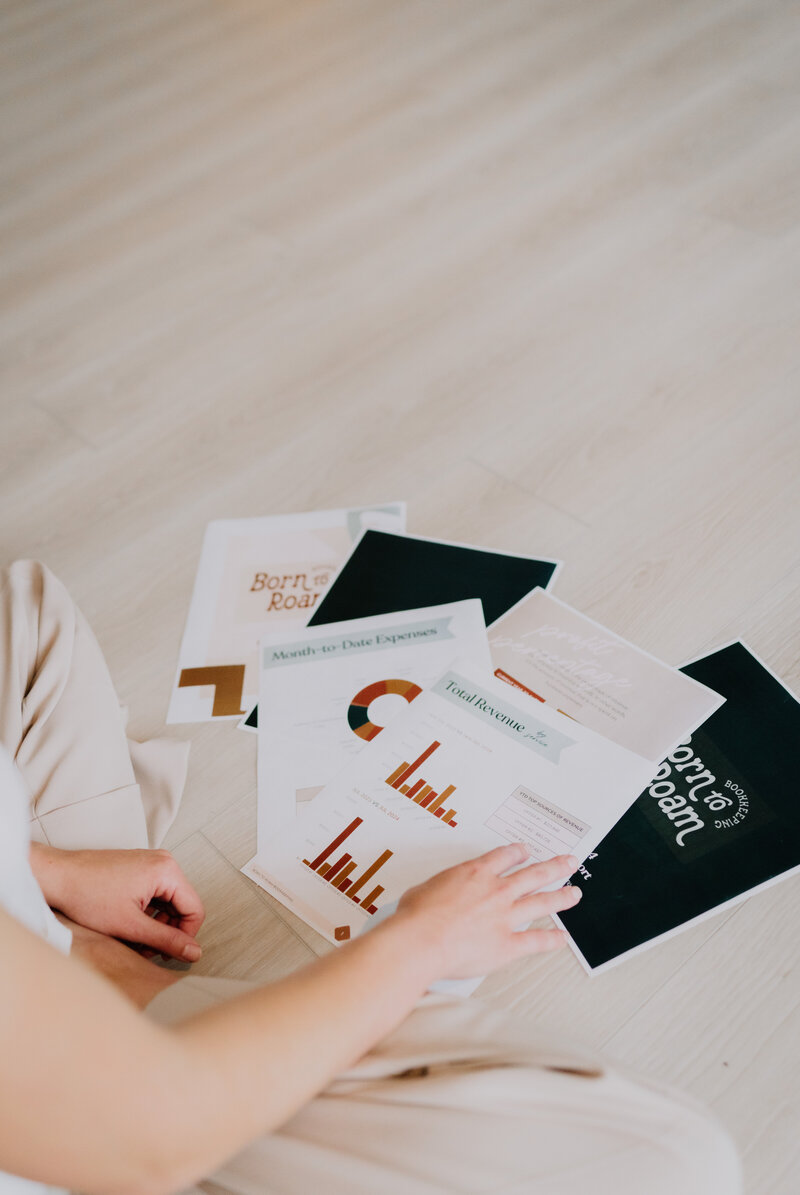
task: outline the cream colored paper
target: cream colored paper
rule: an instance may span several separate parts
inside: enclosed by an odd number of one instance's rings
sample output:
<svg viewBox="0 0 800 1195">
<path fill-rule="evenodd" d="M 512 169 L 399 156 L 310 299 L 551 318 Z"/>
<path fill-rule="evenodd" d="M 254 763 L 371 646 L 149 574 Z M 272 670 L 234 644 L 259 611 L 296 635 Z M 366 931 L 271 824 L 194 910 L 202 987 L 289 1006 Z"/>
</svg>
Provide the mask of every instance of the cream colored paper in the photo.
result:
<svg viewBox="0 0 800 1195">
<path fill-rule="evenodd" d="M 250 519 L 216 520 L 208 525 L 181 648 L 167 723 L 240 718 L 255 703 L 258 693 L 258 643 L 264 632 L 304 627 L 344 559 L 365 529 L 404 531 L 406 510 L 402 503 Z"/>
<path fill-rule="evenodd" d="M 495 675 L 586 725 L 614 742 L 653 762 L 654 768 L 687 735 L 708 718 L 725 700 L 718 694 L 647 653 L 538 588 L 490 627 L 489 638 Z"/>
</svg>

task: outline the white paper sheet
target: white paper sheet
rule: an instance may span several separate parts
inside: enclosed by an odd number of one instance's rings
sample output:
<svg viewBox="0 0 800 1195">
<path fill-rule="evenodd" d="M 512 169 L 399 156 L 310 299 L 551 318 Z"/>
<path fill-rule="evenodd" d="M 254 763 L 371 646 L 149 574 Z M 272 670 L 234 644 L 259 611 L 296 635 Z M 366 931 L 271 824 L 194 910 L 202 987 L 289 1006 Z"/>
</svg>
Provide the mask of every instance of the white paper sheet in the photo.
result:
<svg viewBox="0 0 800 1195">
<path fill-rule="evenodd" d="M 258 846 L 268 840 L 365 746 L 372 741 L 459 657 L 466 657 L 488 673 L 490 658 L 481 601 L 471 600 L 270 635 L 261 640 L 258 769 Z"/>
<path fill-rule="evenodd" d="M 526 841 L 535 860 L 570 852 L 582 861 L 612 827 L 652 775 L 650 762 L 460 660 L 436 684 L 423 693 L 321 791 L 305 813 L 263 846 L 243 871 L 332 942 L 341 942 L 361 932 L 381 909 L 399 899 L 405 890 L 444 868 L 511 841 Z"/>
<path fill-rule="evenodd" d="M 216 520 L 207 527 L 179 657 L 167 723 L 240 718 L 256 701 L 258 689 L 258 641 L 266 630 L 304 626 L 341 563 L 366 528 L 403 532 L 405 528 L 406 504 L 397 503 L 260 518 Z"/>
<path fill-rule="evenodd" d="M 654 773 L 661 760 L 688 734 L 709 718 L 724 703 L 724 697 L 642 650 L 538 587 L 490 627 L 489 637 L 495 676 L 551 705 L 613 741 L 651 761 Z"/>
</svg>

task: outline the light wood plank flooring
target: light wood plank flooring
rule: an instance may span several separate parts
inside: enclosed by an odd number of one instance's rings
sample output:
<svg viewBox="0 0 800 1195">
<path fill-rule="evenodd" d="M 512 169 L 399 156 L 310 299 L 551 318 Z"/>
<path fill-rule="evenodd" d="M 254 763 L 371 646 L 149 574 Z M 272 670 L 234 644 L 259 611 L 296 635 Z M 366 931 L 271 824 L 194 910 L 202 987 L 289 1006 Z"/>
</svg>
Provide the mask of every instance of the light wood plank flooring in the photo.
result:
<svg viewBox="0 0 800 1195">
<path fill-rule="evenodd" d="M 225 725 L 162 729 L 204 525 L 212 517 L 286 512 L 407 496 L 412 531 L 565 559 L 557 595 L 675 664 L 740 634 L 795 688 L 800 681 L 799 551 L 800 229 L 800 11 L 793 0 L 162 0 L 5 0 L 0 6 L 0 411 L 1 557 L 40 556 L 67 582 L 97 630 L 136 734 L 167 733 L 194 741 L 187 798 L 168 841 L 209 904 L 203 968 L 210 973 L 269 979 L 311 958 L 321 941 L 236 871 L 254 845 L 255 740 Z M 792 881 L 591 981 L 569 955 L 533 961 L 486 981 L 484 995 L 691 1091 L 715 1107 L 740 1142 L 752 1194 L 797 1191 L 800 885 Z"/>
</svg>

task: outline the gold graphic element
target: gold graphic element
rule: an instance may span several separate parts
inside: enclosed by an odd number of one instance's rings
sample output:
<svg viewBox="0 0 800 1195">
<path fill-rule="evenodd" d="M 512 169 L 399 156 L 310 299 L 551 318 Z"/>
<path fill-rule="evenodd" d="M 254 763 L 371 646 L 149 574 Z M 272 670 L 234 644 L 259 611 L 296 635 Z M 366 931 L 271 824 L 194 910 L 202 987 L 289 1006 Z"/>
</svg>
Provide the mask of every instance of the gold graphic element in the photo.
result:
<svg viewBox="0 0 800 1195">
<path fill-rule="evenodd" d="M 244 710 L 240 708 L 244 683 L 245 665 L 216 666 L 182 669 L 177 687 L 194 687 L 213 684 L 215 691 L 212 712 L 213 717 L 229 716 L 245 714 Z"/>
</svg>

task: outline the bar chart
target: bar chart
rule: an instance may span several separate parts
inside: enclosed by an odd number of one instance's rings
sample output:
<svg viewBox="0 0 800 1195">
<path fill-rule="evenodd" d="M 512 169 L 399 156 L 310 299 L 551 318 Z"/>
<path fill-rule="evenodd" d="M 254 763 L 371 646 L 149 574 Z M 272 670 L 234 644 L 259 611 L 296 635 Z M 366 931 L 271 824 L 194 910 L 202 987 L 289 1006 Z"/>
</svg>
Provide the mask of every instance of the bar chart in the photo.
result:
<svg viewBox="0 0 800 1195">
<path fill-rule="evenodd" d="M 390 850 L 383 851 L 377 859 L 358 876 L 353 874 L 358 866 L 350 853 L 345 852 L 336 861 L 328 862 L 329 858 L 338 850 L 363 822 L 363 818 L 357 817 L 312 860 L 304 859 L 303 863 L 319 876 L 370 914 L 377 912 L 377 902 L 384 890 L 383 886 L 377 885 L 363 896 L 359 895 L 390 857 L 394 853 Z"/>
<path fill-rule="evenodd" d="M 454 808 L 444 808 L 457 787 L 451 784 L 438 793 L 422 778 L 412 782 L 411 778 L 424 762 L 430 758 L 441 745 L 439 741 L 433 741 L 412 764 L 404 761 L 386 779 L 387 784 L 441 820 L 444 824 L 454 827 L 458 824 L 454 819 L 456 812 Z"/>
</svg>

